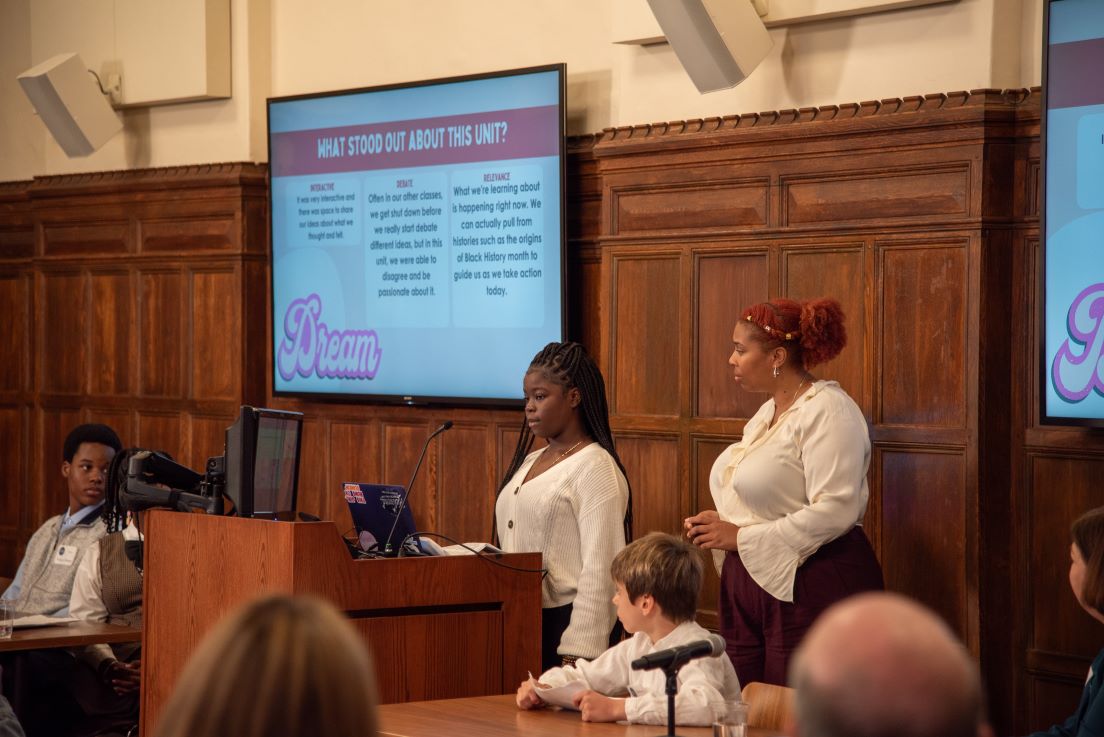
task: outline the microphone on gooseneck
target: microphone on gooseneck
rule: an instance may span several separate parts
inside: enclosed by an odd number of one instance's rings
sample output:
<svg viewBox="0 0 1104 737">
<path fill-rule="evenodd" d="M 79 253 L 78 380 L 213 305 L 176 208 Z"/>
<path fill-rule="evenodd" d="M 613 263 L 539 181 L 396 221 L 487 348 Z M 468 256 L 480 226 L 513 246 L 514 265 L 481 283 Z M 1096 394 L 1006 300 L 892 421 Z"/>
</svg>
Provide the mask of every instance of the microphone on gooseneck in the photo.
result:
<svg viewBox="0 0 1104 737">
<path fill-rule="evenodd" d="M 723 638 L 715 634 L 711 634 L 708 639 L 697 641 L 652 653 L 641 657 L 631 663 L 631 669 L 636 670 L 649 670 L 659 668 L 666 670 L 677 670 L 691 660 L 703 657 L 717 657 L 725 652 L 726 644 Z"/>
<path fill-rule="evenodd" d="M 452 428 L 453 424 L 452 420 L 447 420 L 428 436 L 424 444 L 410 480 L 404 491 L 400 505 L 396 512 L 394 521 L 384 547 L 384 554 L 388 555 L 392 553 L 392 539 L 400 516 L 405 506 L 418 472 L 422 463 L 430 442 L 438 435 Z"/>
</svg>

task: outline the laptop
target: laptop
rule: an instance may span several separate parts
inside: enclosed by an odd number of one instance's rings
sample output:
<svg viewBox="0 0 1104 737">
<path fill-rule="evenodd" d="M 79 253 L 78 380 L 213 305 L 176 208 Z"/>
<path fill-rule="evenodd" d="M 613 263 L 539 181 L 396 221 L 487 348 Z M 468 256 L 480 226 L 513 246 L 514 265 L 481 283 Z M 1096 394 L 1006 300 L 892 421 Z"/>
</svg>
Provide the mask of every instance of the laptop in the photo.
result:
<svg viewBox="0 0 1104 737">
<path fill-rule="evenodd" d="M 405 492 L 404 486 L 348 482 L 343 485 L 343 491 L 358 537 L 359 547 L 364 551 L 382 554 L 389 535 L 391 535 L 391 554 L 396 556 L 404 539 L 416 530 L 410 507 L 402 504 Z M 394 534 L 390 533 L 394 525 Z"/>
</svg>

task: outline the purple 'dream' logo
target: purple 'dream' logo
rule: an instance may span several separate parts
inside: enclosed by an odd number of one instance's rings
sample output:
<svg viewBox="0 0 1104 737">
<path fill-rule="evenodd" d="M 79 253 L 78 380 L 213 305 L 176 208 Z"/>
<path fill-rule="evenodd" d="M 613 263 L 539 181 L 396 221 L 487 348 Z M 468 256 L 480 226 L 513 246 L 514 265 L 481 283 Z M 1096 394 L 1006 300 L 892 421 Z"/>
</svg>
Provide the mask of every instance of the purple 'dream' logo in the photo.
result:
<svg viewBox="0 0 1104 737">
<path fill-rule="evenodd" d="M 1053 361 L 1051 373 L 1054 388 L 1063 399 L 1070 402 L 1080 402 L 1094 390 L 1104 395 L 1104 283 L 1098 283 L 1085 288 L 1073 301 L 1068 311 L 1067 324 L 1069 337 L 1062 343 Z"/>
<path fill-rule="evenodd" d="M 284 339 L 280 344 L 277 357 L 278 371 L 284 380 L 291 381 L 297 374 L 304 377 L 315 375 L 322 378 L 340 378 L 373 379 L 377 373 L 382 353 L 377 333 L 373 330 L 330 331 L 320 319 L 322 307 L 320 296 L 311 293 L 308 297 L 294 300 L 287 309 L 284 320 Z"/>
</svg>

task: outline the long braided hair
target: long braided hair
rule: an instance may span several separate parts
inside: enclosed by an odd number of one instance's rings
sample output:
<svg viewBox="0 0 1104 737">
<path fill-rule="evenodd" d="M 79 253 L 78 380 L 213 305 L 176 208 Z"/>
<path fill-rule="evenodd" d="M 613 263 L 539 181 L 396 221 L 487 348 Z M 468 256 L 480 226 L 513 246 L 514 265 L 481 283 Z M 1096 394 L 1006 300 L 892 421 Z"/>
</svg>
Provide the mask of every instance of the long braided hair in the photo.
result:
<svg viewBox="0 0 1104 737">
<path fill-rule="evenodd" d="M 105 485 L 102 517 L 109 533 L 121 531 L 126 525 L 126 518 L 127 510 L 123 501 L 121 492 L 126 482 L 130 458 L 143 449 L 137 448 L 129 448 L 117 452 L 109 465 Z"/>
<path fill-rule="evenodd" d="M 609 413 L 603 377 L 597 365 L 581 344 L 575 342 L 553 343 L 548 344 L 535 356 L 527 371 L 543 371 L 552 381 L 566 390 L 577 387 L 581 396 L 580 407 L 584 432 L 609 453 L 626 479 L 628 494 L 624 525 L 626 543 L 632 540 L 632 494 L 625 469 L 616 451 L 609 423 Z M 523 417 L 521 432 L 513 457 L 499 487 L 500 493 L 521 466 L 533 446 L 534 437 L 526 421 Z"/>
</svg>

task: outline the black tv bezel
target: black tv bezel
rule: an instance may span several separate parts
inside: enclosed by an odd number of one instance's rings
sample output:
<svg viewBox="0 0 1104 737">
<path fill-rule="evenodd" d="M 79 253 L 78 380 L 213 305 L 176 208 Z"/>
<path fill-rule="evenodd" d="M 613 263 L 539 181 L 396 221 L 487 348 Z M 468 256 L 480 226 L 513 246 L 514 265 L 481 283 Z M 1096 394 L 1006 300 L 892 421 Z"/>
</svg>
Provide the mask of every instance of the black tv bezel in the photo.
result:
<svg viewBox="0 0 1104 737">
<path fill-rule="evenodd" d="M 266 177 L 268 208 L 268 234 L 269 308 L 268 325 L 272 330 L 267 351 L 271 367 L 269 374 L 273 396 L 332 403 L 494 408 L 498 407 L 513 409 L 523 406 L 524 400 L 520 397 L 484 397 L 328 392 L 315 392 L 296 390 L 278 390 L 276 376 L 275 272 L 273 266 L 273 192 L 271 180 L 272 138 L 270 108 L 275 103 L 280 103 L 440 85 L 558 71 L 559 179 L 560 201 L 559 211 L 560 229 L 559 247 L 560 293 L 560 340 L 568 340 L 569 311 L 567 282 L 566 153 L 566 62 L 543 65 L 365 87 L 266 98 L 266 141 L 269 165 Z M 535 355 L 542 346 L 534 346 Z M 518 379 L 519 393 L 521 379 L 519 375 Z"/>
<path fill-rule="evenodd" d="M 1043 9 L 1042 52 L 1042 83 L 1040 109 L 1040 170 L 1041 178 L 1039 210 L 1039 236 L 1041 247 L 1040 272 L 1040 302 L 1037 309 L 1038 367 L 1038 399 L 1039 425 L 1051 426 L 1083 427 L 1093 429 L 1104 429 L 1104 417 L 1092 418 L 1083 418 L 1049 414 L 1047 408 L 1047 388 L 1050 382 L 1047 349 L 1047 302 L 1046 297 L 1048 250 L 1046 222 L 1047 182 L 1047 136 L 1048 100 L 1048 62 L 1050 47 L 1050 13 L 1052 5 L 1064 0 L 1044 0 Z"/>
</svg>

